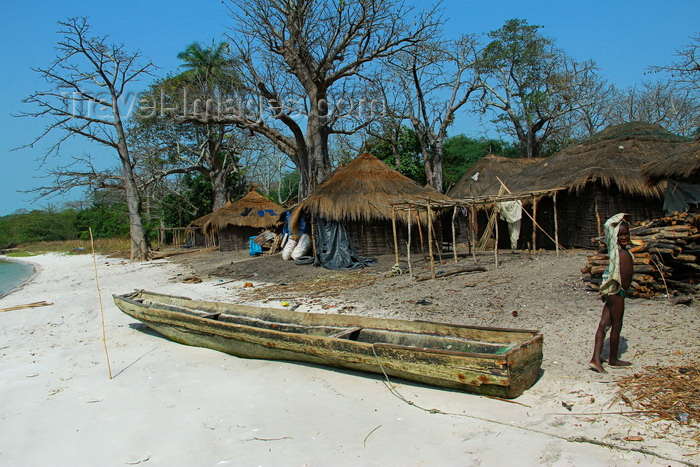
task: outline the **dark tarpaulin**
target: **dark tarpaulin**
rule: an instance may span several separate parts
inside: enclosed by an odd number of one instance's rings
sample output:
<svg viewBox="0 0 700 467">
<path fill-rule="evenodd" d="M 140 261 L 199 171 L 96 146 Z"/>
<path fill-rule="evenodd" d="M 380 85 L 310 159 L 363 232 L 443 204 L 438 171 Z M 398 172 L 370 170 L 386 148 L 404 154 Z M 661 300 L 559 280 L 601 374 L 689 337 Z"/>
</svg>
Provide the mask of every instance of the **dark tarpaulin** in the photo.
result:
<svg viewBox="0 0 700 467">
<path fill-rule="evenodd" d="M 667 180 L 668 184 L 664 200 L 664 211 L 667 213 L 680 212 L 684 212 L 688 210 L 690 204 L 700 204 L 700 184 L 696 184 L 679 182 L 670 179 Z"/>
<path fill-rule="evenodd" d="M 318 242 L 317 248 L 318 250 L 315 262 L 315 266 L 322 266 L 328 269 L 337 270 L 348 270 L 362 268 L 377 263 L 378 259 L 357 255 L 352 245 L 350 237 L 347 230 L 343 224 L 336 222 L 331 222 L 320 219 L 317 222 L 317 231 L 316 231 Z"/>
</svg>

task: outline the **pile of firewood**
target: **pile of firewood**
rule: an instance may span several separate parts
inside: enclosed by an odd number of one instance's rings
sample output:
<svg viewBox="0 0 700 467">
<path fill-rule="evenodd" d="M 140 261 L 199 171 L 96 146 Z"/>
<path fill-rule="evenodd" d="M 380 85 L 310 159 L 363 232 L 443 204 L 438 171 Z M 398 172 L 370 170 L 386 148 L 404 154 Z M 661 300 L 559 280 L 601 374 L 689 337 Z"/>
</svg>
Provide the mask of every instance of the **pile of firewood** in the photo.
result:
<svg viewBox="0 0 700 467">
<path fill-rule="evenodd" d="M 700 257 L 700 214 L 677 214 L 636 225 L 631 228 L 631 246 L 630 251 L 634 257 L 634 273 L 632 285 L 628 292 L 631 297 L 649 298 L 661 294 L 693 294 L 699 292 L 695 284 L 700 280 L 700 265 L 698 261 Z M 587 263 L 582 269 L 584 280 L 591 290 L 598 291 L 601 281 L 601 277 L 608 265 L 608 257 L 603 239 L 599 237 L 592 240 L 601 243 L 601 248 L 598 253 L 587 256 Z"/>
</svg>

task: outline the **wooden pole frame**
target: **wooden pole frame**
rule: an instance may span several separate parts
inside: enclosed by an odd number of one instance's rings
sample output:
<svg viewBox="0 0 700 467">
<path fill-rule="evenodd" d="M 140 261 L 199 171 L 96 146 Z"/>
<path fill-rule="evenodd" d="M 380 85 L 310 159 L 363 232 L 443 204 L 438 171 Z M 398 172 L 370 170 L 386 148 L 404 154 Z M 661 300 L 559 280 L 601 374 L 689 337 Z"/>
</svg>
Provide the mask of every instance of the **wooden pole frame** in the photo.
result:
<svg viewBox="0 0 700 467">
<path fill-rule="evenodd" d="M 411 204 L 408 205 L 407 218 L 408 231 L 407 240 L 407 259 L 409 271 L 409 276 L 412 278 L 411 251 L 411 229 L 412 225 L 411 218 Z"/>
<path fill-rule="evenodd" d="M 399 249 L 397 231 L 396 207 L 396 206 L 392 204 L 392 223 L 393 235 L 395 254 L 395 264 L 398 265 L 399 263 Z"/>
<path fill-rule="evenodd" d="M 559 241 L 558 228 L 557 205 L 557 192 L 554 192 L 553 197 L 553 209 L 554 223 L 555 233 L 554 231 L 555 239 L 555 244 L 556 256 L 559 257 Z"/>
<path fill-rule="evenodd" d="M 494 251 L 495 267 L 498 268 L 498 252 L 499 236 L 498 219 L 499 215 L 497 211 L 499 210 L 495 204 L 493 210 L 493 214 L 492 214 L 495 218 L 494 227 L 495 233 L 494 231 L 495 240 Z"/>
<path fill-rule="evenodd" d="M 458 209 L 457 206 L 453 206 L 452 225 L 452 235 L 453 253 L 454 261 L 456 262 L 458 261 L 457 250 L 457 243 L 456 226 L 455 221 L 456 223 Z"/>
<path fill-rule="evenodd" d="M 102 341 L 105 353 L 109 377 L 110 381 L 113 378 L 109 356 L 106 341 L 104 310 L 102 302 L 101 291 L 99 285 L 97 268 L 96 257 L 94 247 L 93 235 L 92 232 L 91 227 L 89 227 L 89 232 L 92 252 L 95 281 L 100 311 L 101 321 L 102 337 Z"/>
<path fill-rule="evenodd" d="M 435 264 L 433 251 L 433 247 L 432 224 L 432 210 L 431 205 L 428 199 L 426 206 L 427 223 L 428 237 L 428 241 L 430 261 L 431 277 L 435 280 Z"/>
</svg>

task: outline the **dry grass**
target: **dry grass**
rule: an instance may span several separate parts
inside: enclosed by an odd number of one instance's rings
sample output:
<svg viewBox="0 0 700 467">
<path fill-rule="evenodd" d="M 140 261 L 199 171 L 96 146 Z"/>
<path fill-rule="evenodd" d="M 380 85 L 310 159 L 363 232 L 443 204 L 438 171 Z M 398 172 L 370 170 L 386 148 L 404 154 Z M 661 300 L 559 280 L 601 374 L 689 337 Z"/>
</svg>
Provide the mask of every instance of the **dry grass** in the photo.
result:
<svg viewBox="0 0 700 467">
<path fill-rule="evenodd" d="M 650 414 L 660 420 L 674 420 L 684 424 L 697 424 L 700 420 L 700 366 L 697 362 L 688 365 L 663 367 L 657 366 L 650 366 L 644 367 L 644 371 L 622 379 L 617 384 L 621 387 L 617 396 L 638 413 Z M 693 437 L 700 442 L 700 432 Z"/>
<path fill-rule="evenodd" d="M 240 296 L 248 300 L 259 300 L 265 302 L 273 300 L 280 300 L 299 301 L 299 297 L 306 299 L 313 299 L 336 296 L 342 291 L 371 285 L 380 277 L 370 272 L 362 270 L 336 273 L 306 279 L 283 285 L 271 285 L 242 290 Z"/>
<path fill-rule="evenodd" d="M 38 242 L 25 244 L 21 244 L 17 247 L 17 251 L 11 253 L 7 256 L 23 256 L 55 252 L 61 253 L 78 254 L 88 254 L 92 253 L 90 240 L 70 240 L 66 241 Z M 127 256 L 130 249 L 130 240 L 127 238 L 118 238 L 114 239 L 94 239 L 95 252 L 99 254 L 108 255 L 114 254 L 120 252 L 127 251 Z"/>
<path fill-rule="evenodd" d="M 292 215 L 291 224 L 294 228 L 299 225 L 301 217 L 307 215 L 313 218 L 320 217 L 331 221 L 348 222 L 368 222 L 376 220 L 392 220 L 392 202 L 403 201 L 423 202 L 428 199 L 447 201 L 449 198 L 429 187 L 423 187 L 370 154 L 361 154 L 346 166 L 338 169 L 309 196 L 296 207 Z M 425 217 L 420 220 L 425 226 Z"/>
</svg>

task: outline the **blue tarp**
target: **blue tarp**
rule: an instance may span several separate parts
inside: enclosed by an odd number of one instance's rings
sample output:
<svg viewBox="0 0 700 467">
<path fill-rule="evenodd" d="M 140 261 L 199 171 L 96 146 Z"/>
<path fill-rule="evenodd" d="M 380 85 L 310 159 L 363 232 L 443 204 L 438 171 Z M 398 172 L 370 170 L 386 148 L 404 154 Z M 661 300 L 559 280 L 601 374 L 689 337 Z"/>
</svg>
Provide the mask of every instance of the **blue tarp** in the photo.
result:
<svg viewBox="0 0 700 467">
<path fill-rule="evenodd" d="M 249 251 L 251 256 L 256 256 L 254 255 L 262 254 L 262 247 L 253 241 L 255 240 L 254 239 L 258 237 L 254 236 L 251 236 L 253 237 L 249 237 Z"/>
</svg>

